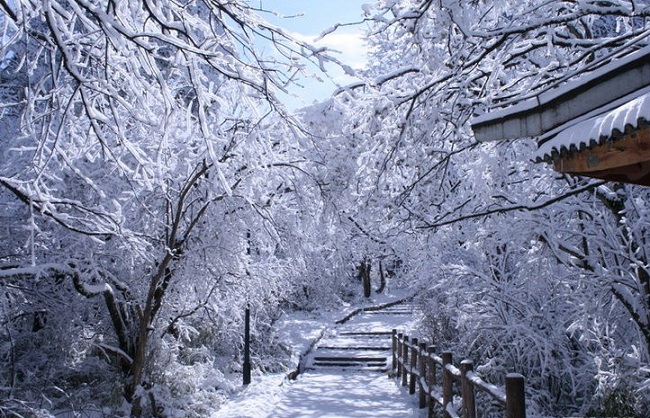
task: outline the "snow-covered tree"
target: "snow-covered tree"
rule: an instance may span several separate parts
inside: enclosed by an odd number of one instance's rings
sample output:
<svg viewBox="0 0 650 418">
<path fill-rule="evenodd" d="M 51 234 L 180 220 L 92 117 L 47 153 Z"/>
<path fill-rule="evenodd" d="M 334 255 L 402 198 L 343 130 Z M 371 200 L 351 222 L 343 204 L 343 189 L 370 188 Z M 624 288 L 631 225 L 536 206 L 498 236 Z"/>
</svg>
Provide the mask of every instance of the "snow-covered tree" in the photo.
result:
<svg viewBox="0 0 650 418">
<path fill-rule="evenodd" d="M 41 399 L 74 401 L 91 372 L 79 362 L 100 356 L 112 364 L 121 384 L 88 402 L 116 401 L 112 393 L 124 394 L 132 416 L 142 416 L 145 406 L 155 410 L 155 384 L 159 382 L 161 348 L 197 335 L 195 318 L 214 318 L 209 323 L 217 328 L 237 320 L 247 302 L 260 306 L 260 324 L 275 317 L 272 309 L 295 292 L 288 280 L 304 273 L 303 250 L 295 238 L 303 228 L 313 236 L 319 220 L 305 215 L 318 206 L 318 195 L 300 147 L 291 141 L 302 136 L 275 95 L 305 71 L 305 62 L 334 61 L 323 51 L 291 38 L 286 32 L 261 20 L 258 9 L 244 1 L 194 1 L 181 4 L 173 1 L 134 1 L 118 2 L 52 0 L 3 2 L 2 78 L 3 139 L 0 181 L 4 216 L 10 217 L 2 247 L 3 332 L 8 337 L 2 348 L 7 371 L 2 387 L 14 401 Z M 52 336 L 51 352 L 42 352 L 42 363 L 32 362 L 35 347 Z M 40 373 L 39 364 L 57 364 L 54 372 Z M 108 384 L 115 379 L 108 376 L 98 384 Z"/>
<path fill-rule="evenodd" d="M 362 134 L 357 141 L 369 156 L 357 170 L 367 179 L 364 200 L 378 199 L 382 204 L 367 207 L 366 219 L 377 219 L 380 212 L 390 207 L 389 216 L 404 234 L 419 234 L 422 238 L 410 241 L 411 268 L 417 271 L 432 301 L 432 325 L 453 333 L 442 334 L 461 342 L 470 355 L 511 358 L 509 365 L 525 372 L 543 413 L 587 412 L 596 388 L 603 394 L 629 384 L 639 387 L 646 377 L 630 372 L 647 363 L 649 347 L 646 337 L 648 296 L 644 210 L 636 211 L 645 192 L 633 186 L 606 187 L 600 182 L 565 178 L 532 163 L 532 143 L 476 144 L 468 124 L 472 114 L 509 103 L 557 85 L 647 44 L 649 10 L 645 2 L 555 1 L 404 1 L 378 1 L 366 10 L 367 18 L 377 23 L 369 35 L 373 57 L 364 82 L 350 87 L 343 93 L 354 97 L 347 113 Z M 619 364 L 616 371 L 595 368 L 595 364 Z M 549 345 L 534 343 L 528 352 L 523 348 L 534 342 L 552 341 Z M 544 275 L 542 282 L 529 278 Z M 479 332 L 482 328 L 503 332 Z M 470 341 L 478 331 L 479 340 Z"/>
</svg>

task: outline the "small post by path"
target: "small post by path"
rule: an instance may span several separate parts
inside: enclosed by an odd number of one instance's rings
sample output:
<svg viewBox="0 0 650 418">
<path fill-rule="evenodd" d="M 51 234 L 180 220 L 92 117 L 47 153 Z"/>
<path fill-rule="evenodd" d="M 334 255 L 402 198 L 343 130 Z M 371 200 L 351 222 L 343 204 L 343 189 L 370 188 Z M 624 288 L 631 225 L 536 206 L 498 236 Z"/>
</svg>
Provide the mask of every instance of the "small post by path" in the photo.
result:
<svg viewBox="0 0 650 418">
<path fill-rule="evenodd" d="M 245 319 L 244 342 L 244 352 L 243 375 L 243 384 L 247 385 L 251 383 L 251 376 L 250 353 L 250 306 L 247 306 L 245 313 Z"/>
<path fill-rule="evenodd" d="M 432 396 L 430 391 L 433 387 L 437 385 L 436 364 L 433 358 L 435 354 L 436 350 L 436 346 L 432 344 L 431 346 L 427 347 L 427 361 L 428 365 L 426 366 L 427 372 L 427 377 L 428 387 L 431 388 L 427 391 L 428 409 L 428 417 L 431 418 L 434 416 L 434 406 L 436 402 Z"/>
<path fill-rule="evenodd" d="M 412 338 L 411 343 L 410 367 L 409 386 L 409 394 L 414 394 L 416 389 L 417 370 L 418 359 L 418 346 L 419 348 L 418 338 Z"/>
<path fill-rule="evenodd" d="M 404 335 L 403 339 L 402 358 L 402 362 L 403 366 L 402 371 L 402 386 L 407 386 L 409 373 L 408 367 L 409 363 L 409 336 Z"/>
<path fill-rule="evenodd" d="M 419 408 L 426 408 L 426 394 L 429 389 L 429 385 L 426 379 L 427 374 L 426 369 L 428 364 L 427 349 L 427 345 L 424 341 L 419 343 L 418 374 L 419 402 Z"/>
<path fill-rule="evenodd" d="M 443 400 L 443 416 L 447 418 L 451 417 L 447 411 L 447 407 L 453 400 L 453 378 L 451 373 L 446 366 L 453 363 L 452 354 L 451 352 L 444 352 L 441 357 L 443 362 L 442 371 Z"/>
<path fill-rule="evenodd" d="M 393 329 L 391 334 L 392 352 L 392 369 L 394 373 L 395 371 L 396 373 L 398 364 L 397 357 L 397 350 L 398 342 L 396 338 L 397 338 L 397 330 Z"/>
<path fill-rule="evenodd" d="M 521 374 L 511 373 L 506 376 L 506 418 L 526 418 L 525 397 L 525 385 L 524 378 Z"/>
<path fill-rule="evenodd" d="M 398 361 L 397 362 L 397 377 L 401 377 L 402 373 L 404 373 L 404 369 L 401 362 L 403 354 L 403 333 L 398 333 L 397 338 L 397 357 Z"/>
<path fill-rule="evenodd" d="M 474 364 L 472 360 L 466 359 L 461 362 L 462 384 L 461 382 L 462 387 L 463 411 L 462 418 L 476 418 L 476 413 L 475 398 L 474 389 L 468 375 L 473 373 Z"/>
</svg>

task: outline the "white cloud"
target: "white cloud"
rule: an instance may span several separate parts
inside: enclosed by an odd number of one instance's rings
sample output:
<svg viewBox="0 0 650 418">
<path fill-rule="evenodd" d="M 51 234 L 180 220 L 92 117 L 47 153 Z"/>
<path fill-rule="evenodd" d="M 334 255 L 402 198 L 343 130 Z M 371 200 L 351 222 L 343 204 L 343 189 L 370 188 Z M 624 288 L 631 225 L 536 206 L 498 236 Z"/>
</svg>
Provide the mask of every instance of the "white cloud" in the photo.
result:
<svg viewBox="0 0 650 418">
<path fill-rule="evenodd" d="M 360 69 L 366 66 L 367 59 L 366 46 L 363 36 L 360 34 L 342 33 L 331 33 L 320 40 L 315 44 L 326 46 L 331 49 L 340 53 L 335 55 L 340 55 L 339 60 L 343 63 L 350 66 L 355 69 Z"/>
<path fill-rule="evenodd" d="M 343 65 L 349 66 L 354 70 L 365 68 L 367 61 L 366 47 L 363 35 L 359 33 L 341 32 L 332 32 L 320 39 L 318 35 L 308 35 L 292 32 L 291 35 L 296 39 L 312 45 L 318 48 L 327 47 L 329 54 L 335 58 Z M 326 66 L 327 77 L 307 78 L 300 80 L 299 85 L 290 86 L 289 91 L 298 97 L 286 97 L 286 105 L 290 108 L 295 109 L 311 103 L 315 100 L 321 100 L 327 98 L 339 86 L 344 86 L 359 80 L 349 75 L 339 66 L 331 64 Z"/>
<path fill-rule="evenodd" d="M 339 33 L 335 32 L 329 34 L 322 38 L 311 35 L 305 35 L 297 33 L 292 34 L 297 38 L 314 45 L 318 47 L 326 47 L 330 50 L 330 54 L 339 60 L 343 64 L 347 65 L 355 69 L 361 69 L 366 66 L 367 58 L 366 47 L 363 35 L 358 33 Z"/>
</svg>

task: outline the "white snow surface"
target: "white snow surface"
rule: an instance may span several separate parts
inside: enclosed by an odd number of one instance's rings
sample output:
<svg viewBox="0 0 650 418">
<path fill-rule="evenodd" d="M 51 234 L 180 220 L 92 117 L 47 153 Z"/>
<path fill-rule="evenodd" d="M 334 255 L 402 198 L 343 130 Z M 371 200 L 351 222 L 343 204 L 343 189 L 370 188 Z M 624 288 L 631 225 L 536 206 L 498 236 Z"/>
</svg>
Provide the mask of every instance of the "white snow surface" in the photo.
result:
<svg viewBox="0 0 650 418">
<path fill-rule="evenodd" d="M 598 78 L 610 73 L 616 69 L 626 65 L 638 58 L 645 55 L 650 54 L 650 45 L 621 57 L 616 57 L 616 52 L 602 60 L 615 58 L 610 62 L 595 70 L 587 72 L 587 67 L 568 74 L 556 83 L 541 92 L 534 92 L 529 95 L 519 96 L 512 102 L 502 104 L 500 108 L 496 110 L 478 115 L 473 118 L 472 124 L 477 124 L 505 118 L 511 114 L 525 111 L 540 107 L 549 103 L 577 88 L 587 84 Z M 567 83 L 566 81 L 577 76 L 576 80 Z"/>
<path fill-rule="evenodd" d="M 253 371 L 252 383 L 238 392 L 215 413 L 211 418 L 259 418 L 268 416 L 274 409 L 276 405 L 280 400 L 287 384 L 286 373 L 281 373 L 264 375 Z M 331 324 L 331 318 L 326 316 L 322 317 L 307 314 L 303 315 L 294 313 L 290 316 L 283 318 L 278 326 L 280 335 L 283 340 L 290 342 L 292 352 L 291 367 L 297 368 L 300 355 L 308 351 L 311 345 L 320 338 L 326 327 Z"/>
<path fill-rule="evenodd" d="M 328 418 L 385 417 L 424 418 L 427 410 L 420 410 L 417 405 L 418 396 L 409 395 L 407 390 L 399 385 L 396 379 L 388 377 L 387 373 L 336 369 L 332 370 L 309 370 L 300 374 L 295 381 L 287 380 L 286 374 L 254 375 L 251 384 L 238 392 L 217 411 L 210 418 L 278 418 L 317 417 Z M 395 328 L 410 333 L 415 328 L 418 318 L 414 316 L 409 318 L 401 315 L 383 315 L 378 313 L 362 312 L 344 324 L 334 325 L 335 321 L 344 317 L 360 305 L 353 305 L 342 311 L 332 312 L 330 318 L 316 318 L 291 316 L 282 324 L 280 333 L 290 341 L 295 352 L 305 354 L 317 340 L 326 345 L 342 333 L 361 330 L 365 332 L 387 331 Z M 383 295 L 368 302 L 368 306 L 381 304 L 404 295 Z"/>
<path fill-rule="evenodd" d="M 537 160 L 545 160 L 555 154 L 569 151 L 573 149 L 578 150 L 600 144 L 603 139 L 611 137 L 616 131 L 623 133 L 628 128 L 638 128 L 640 121 L 650 121 L 650 92 L 646 92 L 640 96 L 610 110 L 563 129 L 557 135 L 541 145 L 535 156 Z"/>
<path fill-rule="evenodd" d="M 412 396 L 393 378 L 388 377 L 387 373 L 350 369 L 340 369 L 313 368 L 308 364 L 308 371 L 300 375 L 297 380 L 286 385 L 286 391 L 281 401 L 277 404 L 269 418 L 287 418 L 310 417 L 333 418 L 382 417 L 425 417 L 425 412 L 418 409 L 416 396 Z M 377 311 L 360 313 L 344 324 L 330 330 L 320 343 L 324 345 L 344 345 L 354 346 L 355 342 L 344 333 L 353 332 L 383 332 L 397 329 L 411 334 L 418 317 Z M 365 340 L 362 345 L 372 344 Z"/>
<path fill-rule="evenodd" d="M 306 418 L 311 417 L 334 418 L 381 417 L 422 417 L 427 416 L 417 408 L 417 397 L 408 395 L 407 391 L 398 385 L 397 381 L 382 373 L 360 373 L 352 374 L 339 371 L 326 373 L 308 373 L 300 376 L 298 380 L 289 386 L 284 398 L 277 406 L 269 418 Z"/>
</svg>

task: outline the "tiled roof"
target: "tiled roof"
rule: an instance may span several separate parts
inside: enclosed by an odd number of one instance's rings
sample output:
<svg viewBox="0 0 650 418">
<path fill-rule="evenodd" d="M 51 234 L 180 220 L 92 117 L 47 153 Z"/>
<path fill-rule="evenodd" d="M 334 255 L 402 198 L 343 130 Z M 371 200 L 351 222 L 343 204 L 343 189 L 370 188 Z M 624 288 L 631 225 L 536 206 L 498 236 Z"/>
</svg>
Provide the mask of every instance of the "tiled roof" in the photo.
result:
<svg viewBox="0 0 650 418">
<path fill-rule="evenodd" d="M 540 141 L 540 146 L 535 156 L 537 161 L 550 161 L 555 157 L 563 157 L 608 142 L 612 142 L 624 135 L 650 124 L 650 90 L 637 97 L 627 101 L 621 100 L 622 104 L 612 109 L 588 118 L 565 128 L 560 128 Z"/>
</svg>

